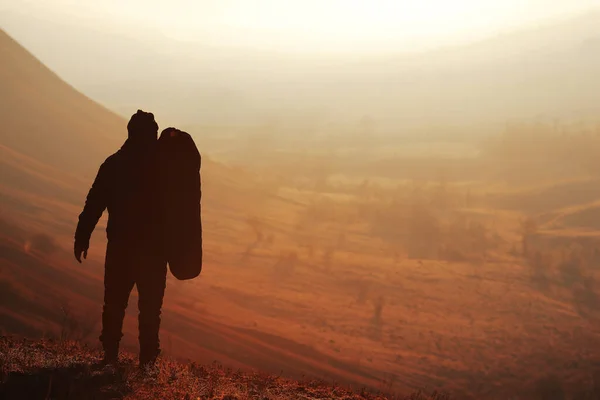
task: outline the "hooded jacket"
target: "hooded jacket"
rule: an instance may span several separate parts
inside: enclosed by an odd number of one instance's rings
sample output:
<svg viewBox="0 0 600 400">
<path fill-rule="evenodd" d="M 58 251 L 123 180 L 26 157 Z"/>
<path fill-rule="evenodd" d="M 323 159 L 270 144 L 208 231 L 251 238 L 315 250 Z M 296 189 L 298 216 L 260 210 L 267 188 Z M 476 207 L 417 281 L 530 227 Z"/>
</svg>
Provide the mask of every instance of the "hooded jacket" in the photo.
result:
<svg viewBox="0 0 600 400">
<path fill-rule="evenodd" d="M 131 119 L 128 125 L 128 138 L 119 151 L 107 158 L 100 168 L 93 184 L 87 196 L 84 208 L 80 215 L 75 235 L 75 244 L 87 250 L 93 230 L 106 208 L 109 214 L 107 229 L 108 244 L 119 243 L 128 247 L 154 248 L 160 245 L 160 236 L 162 221 L 159 204 L 159 186 L 157 177 L 156 142 L 158 127 L 152 114 L 139 110 Z"/>
</svg>

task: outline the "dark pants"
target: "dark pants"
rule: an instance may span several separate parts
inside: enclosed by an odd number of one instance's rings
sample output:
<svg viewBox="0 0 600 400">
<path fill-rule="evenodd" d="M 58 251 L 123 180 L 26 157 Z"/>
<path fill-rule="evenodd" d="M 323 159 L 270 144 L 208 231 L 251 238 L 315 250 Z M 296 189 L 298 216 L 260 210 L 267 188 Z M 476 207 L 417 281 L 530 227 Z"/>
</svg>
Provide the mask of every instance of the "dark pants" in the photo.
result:
<svg viewBox="0 0 600 400">
<path fill-rule="evenodd" d="M 161 309 L 166 285 L 167 266 L 164 257 L 151 246 L 127 246 L 109 242 L 106 255 L 104 285 L 105 285 L 104 304 L 102 318 L 102 332 L 100 338 L 106 353 L 116 354 L 122 335 L 123 322 L 130 294 L 136 284 L 138 293 L 139 327 L 140 362 L 152 361 L 160 352 L 159 333 Z"/>
</svg>

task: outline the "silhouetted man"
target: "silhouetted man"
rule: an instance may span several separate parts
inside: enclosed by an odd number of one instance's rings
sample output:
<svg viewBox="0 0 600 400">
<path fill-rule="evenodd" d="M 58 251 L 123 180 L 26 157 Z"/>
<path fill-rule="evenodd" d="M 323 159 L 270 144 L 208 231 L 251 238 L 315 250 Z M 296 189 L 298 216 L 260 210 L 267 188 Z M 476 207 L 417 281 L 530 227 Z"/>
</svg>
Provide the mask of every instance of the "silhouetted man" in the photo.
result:
<svg viewBox="0 0 600 400">
<path fill-rule="evenodd" d="M 105 262 L 105 287 L 101 340 L 104 350 L 104 363 L 115 363 L 118 359 L 119 342 L 122 337 L 122 327 L 129 296 L 135 284 L 138 290 L 140 361 L 140 366 L 153 365 L 160 352 L 159 339 L 160 315 L 166 283 L 167 266 L 161 238 L 161 223 L 156 158 L 155 154 L 158 130 L 153 114 L 139 110 L 131 118 L 127 126 L 128 137 L 121 149 L 107 159 L 101 166 L 89 193 L 75 233 L 74 253 L 78 262 L 87 257 L 91 234 L 104 210 L 108 208 L 109 218 L 107 228 L 108 243 Z"/>
</svg>

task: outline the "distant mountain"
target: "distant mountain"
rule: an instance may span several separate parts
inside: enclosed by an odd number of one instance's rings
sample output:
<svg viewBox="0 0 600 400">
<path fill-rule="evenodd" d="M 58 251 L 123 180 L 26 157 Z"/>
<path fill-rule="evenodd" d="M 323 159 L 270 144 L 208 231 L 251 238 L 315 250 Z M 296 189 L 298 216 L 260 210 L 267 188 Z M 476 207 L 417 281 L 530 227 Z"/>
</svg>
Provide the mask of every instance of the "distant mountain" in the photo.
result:
<svg viewBox="0 0 600 400">
<path fill-rule="evenodd" d="M 275 115 L 283 118 L 309 110 L 320 110 L 333 120 L 356 121 L 366 114 L 373 116 L 383 129 L 406 133 L 416 126 L 476 126 L 479 131 L 487 125 L 502 124 L 507 120 L 539 118 L 595 118 L 600 111 L 600 11 L 507 34 L 468 45 L 446 48 L 434 51 L 385 56 L 342 58 L 338 56 L 314 58 L 241 49 L 211 47 L 196 43 L 173 41 L 152 32 L 144 32 L 137 38 L 64 24 L 37 21 L 35 33 L 25 30 L 26 16 L 8 15 L 6 25 L 23 37 L 27 46 L 45 62 L 87 94 L 114 110 L 122 112 L 142 102 L 169 120 L 184 124 L 254 123 Z"/>
</svg>

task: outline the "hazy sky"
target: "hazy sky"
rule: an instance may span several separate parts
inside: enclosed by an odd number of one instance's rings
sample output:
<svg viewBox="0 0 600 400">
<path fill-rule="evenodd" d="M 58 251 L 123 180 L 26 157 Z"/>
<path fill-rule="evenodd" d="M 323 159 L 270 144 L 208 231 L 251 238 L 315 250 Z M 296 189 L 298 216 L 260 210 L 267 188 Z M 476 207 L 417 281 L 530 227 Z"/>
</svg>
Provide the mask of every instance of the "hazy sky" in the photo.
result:
<svg viewBox="0 0 600 400">
<path fill-rule="evenodd" d="M 546 21 L 561 19 L 600 7 L 600 0 L 211 0 L 35 0 L 8 1 L 0 0 L 0 11 L 14 11 L 34 17 L 96 27 L 134 36 L 151 30 L 179 40 L 194 41 L 214 45 L 239 46 L 290 52 L 379 52 L 417 50 L 450 44 L 473 41 L 499 33 Z"/>
</svg>

